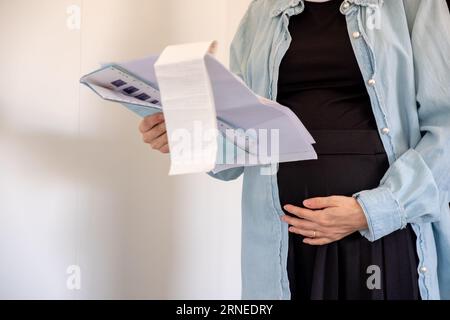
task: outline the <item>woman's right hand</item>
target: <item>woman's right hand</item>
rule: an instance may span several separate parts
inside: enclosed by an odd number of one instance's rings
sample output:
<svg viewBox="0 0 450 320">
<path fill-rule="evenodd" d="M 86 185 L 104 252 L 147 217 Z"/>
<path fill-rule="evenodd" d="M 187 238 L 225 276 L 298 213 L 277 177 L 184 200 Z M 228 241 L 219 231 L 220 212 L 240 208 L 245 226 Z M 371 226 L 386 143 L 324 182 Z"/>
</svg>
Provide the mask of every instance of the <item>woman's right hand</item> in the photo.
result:
<svg viewBox="0 0 450 320">
<path fill-rule="evenodd" d="M 159 113 L 147 117 L 142 121 L 139 127 L 139 131 L 141 132 L 144 142 L 150 145 L 152 149 L 160 151 L 162 153 L 166 154 L 170 152 L 168 143 L 168 139 L 165 121 L 163 113 Z"/>
</svg>

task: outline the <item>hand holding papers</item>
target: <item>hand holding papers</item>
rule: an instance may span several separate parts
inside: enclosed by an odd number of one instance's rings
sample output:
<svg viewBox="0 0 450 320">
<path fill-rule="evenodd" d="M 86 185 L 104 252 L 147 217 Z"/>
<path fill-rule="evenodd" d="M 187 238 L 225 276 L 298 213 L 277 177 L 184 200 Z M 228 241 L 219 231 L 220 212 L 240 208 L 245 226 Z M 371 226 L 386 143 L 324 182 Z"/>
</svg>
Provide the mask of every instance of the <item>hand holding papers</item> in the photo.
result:
<svg viewBox="0 0 450 320">
<path fill-rule="evenodd" d="M 195 43 L 167 47 L 159 57 L 155 56 L 140 60 L 119 64 L 111 64 L 82 78 L 81 82 L 91 88 L 104 99 L 122 103 L 128 108 L 143 117 L 159 112 L 164 112 L 168 133 L 171 152 L 171 174 L 179 174 L 210 171 L 217 172 L 234 167 L 261 165 L 283 162 L 318 159 L 312 146 L 314 140 L 294 113 L 289 109 L 275 102 L 256 95 L 248 88 L 242 80 L 230 72 L 212 56 L 212 43 Z"/>
</svg>

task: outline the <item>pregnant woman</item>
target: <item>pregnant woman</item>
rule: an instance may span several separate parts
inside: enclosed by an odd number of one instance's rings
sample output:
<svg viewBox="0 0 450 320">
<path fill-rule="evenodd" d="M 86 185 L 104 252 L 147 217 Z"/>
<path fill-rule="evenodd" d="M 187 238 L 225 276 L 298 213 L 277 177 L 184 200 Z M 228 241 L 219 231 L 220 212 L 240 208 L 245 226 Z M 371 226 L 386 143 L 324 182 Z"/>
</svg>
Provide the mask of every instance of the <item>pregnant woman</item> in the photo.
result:
<svg viewBox="0 0 450 320">
<path fill-rule="evenodd" d="M 448 204 L 448 192 L 450 181 L 450 21 L 445 0 L 410 0 L 406 1 L 352 0 L 307 1 L 295 0 L 254 0 L 251 4 L 234 39 L 231 50 L 231 69 L 256 93 L 277 101 L 293 110 L 315 138 L 318 160 L 279 164 L 279 172 L 272 176 L 262 175 L 258 167 L 233 169 L 214 176 L 223 180 L 233 180 L 244 174 L 243 197 L 242 250 L 243 296 L 247 299 L 385 299 L 449 299 L 450 295 L 450 216 Z M 163 114 L 145 118 L 140 127 L 145 142 L 164 153 L 169 152 Z"/>
</svg>

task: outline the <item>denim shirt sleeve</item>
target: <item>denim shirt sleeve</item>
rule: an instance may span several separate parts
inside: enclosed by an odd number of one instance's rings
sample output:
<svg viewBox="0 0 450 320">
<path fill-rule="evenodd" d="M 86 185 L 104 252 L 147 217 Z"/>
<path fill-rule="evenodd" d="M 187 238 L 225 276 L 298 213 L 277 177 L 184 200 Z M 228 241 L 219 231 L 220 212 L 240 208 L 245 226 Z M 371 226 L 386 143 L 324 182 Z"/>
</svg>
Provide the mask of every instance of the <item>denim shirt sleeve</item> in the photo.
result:
<svg viewBox="0 0 450 320">
<path fill-rule="evenodd" d="M 449 199 L 443 199 L 443 195 L 448 191 L 450 182 L 450 17 L 444 0 L 409 0 L 404 2 L 410 28 L 412 48 L 414 53 L 414 62 L 419 123 L 422 134 L 422 138 L 417 145 L 406 152 L 393 163 L 382 180 L 379 187 L 375 189 L 363 191 L 354 195 L 362 207 L 368 221 L 369 228 L 360 232 L 370 241 L 375 241 L 397 230 L 404 228 L 409 223 L 423 223 L 439 221 L 440 217 L 435 214 L 441 212 L 440 208 Z"/>
</svg>

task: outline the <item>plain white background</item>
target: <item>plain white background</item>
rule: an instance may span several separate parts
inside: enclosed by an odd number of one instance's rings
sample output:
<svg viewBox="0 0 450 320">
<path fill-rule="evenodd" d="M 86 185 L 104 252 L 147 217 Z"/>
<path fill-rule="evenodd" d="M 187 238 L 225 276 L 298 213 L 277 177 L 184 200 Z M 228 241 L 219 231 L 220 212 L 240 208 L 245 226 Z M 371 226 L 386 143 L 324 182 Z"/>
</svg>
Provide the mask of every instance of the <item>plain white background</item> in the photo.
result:
<svg viewBox="0 0 450 320">
<path fill-rule="evenodd" d="M 218 182 L 205 175 L 168 177 L 169 162 L 167 156 L 157 154 L 143 144 L 137 130 L 140 119 L 120 106 L 102 101 L 78 83 L 80 76 L 98 67 L 100 62 L 120 61 L 142 57 L 159 52 L 168 44 L 216 39 L 220 42 L 219 59 L 226 65 L 228 60 L 228 46 L 250 0 L 91 0 L 77 1 L 55 0 L 0 0 L 0 288 L 0 298 L 5 299 L 240 299 L 240 181 L 229 183 Z M 81 267 L 81 290 L 69 290 L 66 284 L 68 277 L 66 270 L 71 264 Z M 81 30 L 70 28 L 72 14 L 66 10 L 73 5 L 81 7 Z"/>
</svg>

